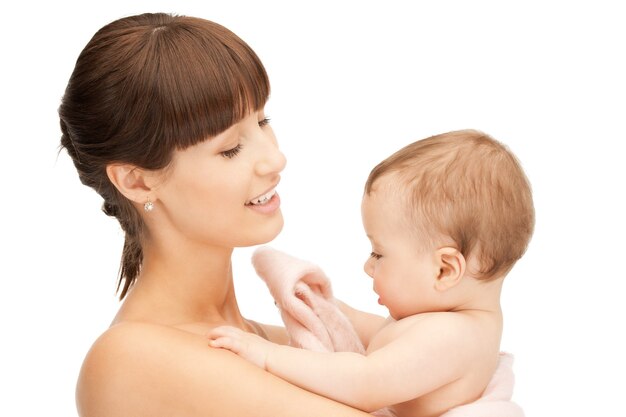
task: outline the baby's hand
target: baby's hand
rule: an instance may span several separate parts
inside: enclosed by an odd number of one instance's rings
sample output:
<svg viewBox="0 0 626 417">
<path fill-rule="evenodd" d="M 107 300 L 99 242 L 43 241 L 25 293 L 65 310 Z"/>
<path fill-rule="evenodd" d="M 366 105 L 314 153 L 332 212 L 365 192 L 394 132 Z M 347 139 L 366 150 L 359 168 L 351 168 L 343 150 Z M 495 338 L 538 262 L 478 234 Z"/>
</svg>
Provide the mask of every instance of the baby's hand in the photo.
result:
<svg viewBox="0 0 626 417">
<path fill-rule="evenodd" d="M 210 347 L 227 349 L 233 352 L 259 367 L 266 370 L 266 363 L 269 352 L 275 347 L 274 343 L 268 341 L 257 335 L 243 331 L 237 328 L 229 326 L 220 326 L 213 329 L 208 333 L 209 343 Z"/>
</svg>

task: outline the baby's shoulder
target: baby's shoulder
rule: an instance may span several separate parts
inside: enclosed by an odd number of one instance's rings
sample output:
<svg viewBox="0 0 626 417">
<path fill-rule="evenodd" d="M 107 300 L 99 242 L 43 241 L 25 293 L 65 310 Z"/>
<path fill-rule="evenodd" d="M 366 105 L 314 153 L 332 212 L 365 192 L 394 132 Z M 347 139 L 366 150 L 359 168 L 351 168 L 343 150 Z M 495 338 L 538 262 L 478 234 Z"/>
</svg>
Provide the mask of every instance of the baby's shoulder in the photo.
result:
<svg viewBox="0 0 626 417">
<path fill-rule="evenodd" d="M 466 325 L 470 322 L 474 321 L 474 318 L 455 312 L 430 312 L 411 315 L 398 320 L 389 320 L 382 330 L 385 330 L 399 334 L 404 334 L 407 332 L 420 332 L 431 327 L 446 326 L 462 326 Z"/>
<path fill-rule="evenodd" d="M 486 317 L 456 312 L 433 312 L 431 313 L 422 313 L 406 317 L 396 321 L 389 321 L 378 333 L 372 341 L 372 348 L 376 349 L 398 339 L 421 339 L 427 336 L 431 341 L 434 337 L 444 339 L 448 342 L 457 339 L 465 341 L 476 340 L 474 336 L 479 333 L 482 337 L 492 332 L 495 336 L 499 334 L 499 329 Z"/>
</svg>

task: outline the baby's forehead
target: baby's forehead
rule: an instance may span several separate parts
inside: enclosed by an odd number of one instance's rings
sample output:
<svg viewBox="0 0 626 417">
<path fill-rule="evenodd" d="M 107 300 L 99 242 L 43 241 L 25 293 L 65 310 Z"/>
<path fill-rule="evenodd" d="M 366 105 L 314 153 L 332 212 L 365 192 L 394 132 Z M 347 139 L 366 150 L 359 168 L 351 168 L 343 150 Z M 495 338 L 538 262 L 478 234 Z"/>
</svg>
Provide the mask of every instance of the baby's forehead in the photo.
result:
<svg viewBox="0 0 626 417">
<path fill-rule="evenodd" d="M 419 204 L 416 204 L 413 189 L 416 185 L 410 181 L 404 173 L 399 171 L 387 172 L 375 180 L 370 189 L 364 196 L 363 203 L 367 210 L 363 210 L 363 215 L 383 215 L 393 221 L 392 223 L 399 226 L 402 231 L 420 239 L 441 240 L 447 234 L 440 230 L 434 230 L 431 223 L 427 222 L 423 212 L 418 208 Z"/>
<path fill-rule="evenodd" d="M 374 195 L 378 197 L 384 196 L 389 198 L 401 196 L 405 196 L 408 191 L 407 183 L 403 175 L 398 171 L 389 171 L 377 178 L 371 185 L 369 192 L 366 192 L 366 196 L 372 196 Z"/>
<path fill-rule="evenodd" d="M 408 188 L 392 178 L 396 175 L 385 174 L 385 176 L 378 178 L 372 185 L 369 191 L 364 194 L 362 203 L 363 217 L 374 216 L 383 216 L 395 222 L 402 222 L 403 227 L 410 225 L 412 216 L 411 215 L 412 208 L 410 202 L 409 192 Z"/>
</svg>

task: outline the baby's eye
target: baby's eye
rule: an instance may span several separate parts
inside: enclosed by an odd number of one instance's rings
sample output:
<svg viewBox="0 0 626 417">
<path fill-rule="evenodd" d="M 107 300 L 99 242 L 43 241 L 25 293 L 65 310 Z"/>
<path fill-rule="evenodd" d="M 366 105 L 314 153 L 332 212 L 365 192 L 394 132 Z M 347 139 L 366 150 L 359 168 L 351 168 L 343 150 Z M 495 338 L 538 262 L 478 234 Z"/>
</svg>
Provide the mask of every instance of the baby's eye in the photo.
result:
<svg viewBox="0 0 626 417">
<path fill-rule="evenodd" d="M 263 127 L 269 124 L 270 123 L 270 119 L 269 117 L 265 117 L 257 123 L 261 127 Z"/>
<path fill-rule="evenodd" d="M 379 259 L 383 256 L 374 252 L 371 252 L 370 257 L 377 260 L 378 259 Z"/>
<path fill-rule="evenodd" d="M 243 145 L 239 144 L 238 145 L 231 149 L 221 152 L 219 153 L 223 156 L 229 159 L 234 158 L 241 150 Z"/>
</svg>

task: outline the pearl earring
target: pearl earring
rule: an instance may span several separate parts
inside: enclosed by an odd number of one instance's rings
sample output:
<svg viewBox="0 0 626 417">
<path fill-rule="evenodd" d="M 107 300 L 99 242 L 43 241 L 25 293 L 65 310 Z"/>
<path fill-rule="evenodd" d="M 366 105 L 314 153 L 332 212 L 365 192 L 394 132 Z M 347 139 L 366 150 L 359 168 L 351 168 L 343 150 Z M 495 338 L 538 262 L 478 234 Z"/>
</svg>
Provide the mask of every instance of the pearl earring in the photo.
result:
<svg viewBox="0 0 626 417">
<path fill-rule="evenodd" d="M 144 211 L 147 212 L 151 212 L 154 208 L 154 206 L 153 201 L 152 203 L 148 197 L 148 201 L 144 204 Z"/>
</svg>

